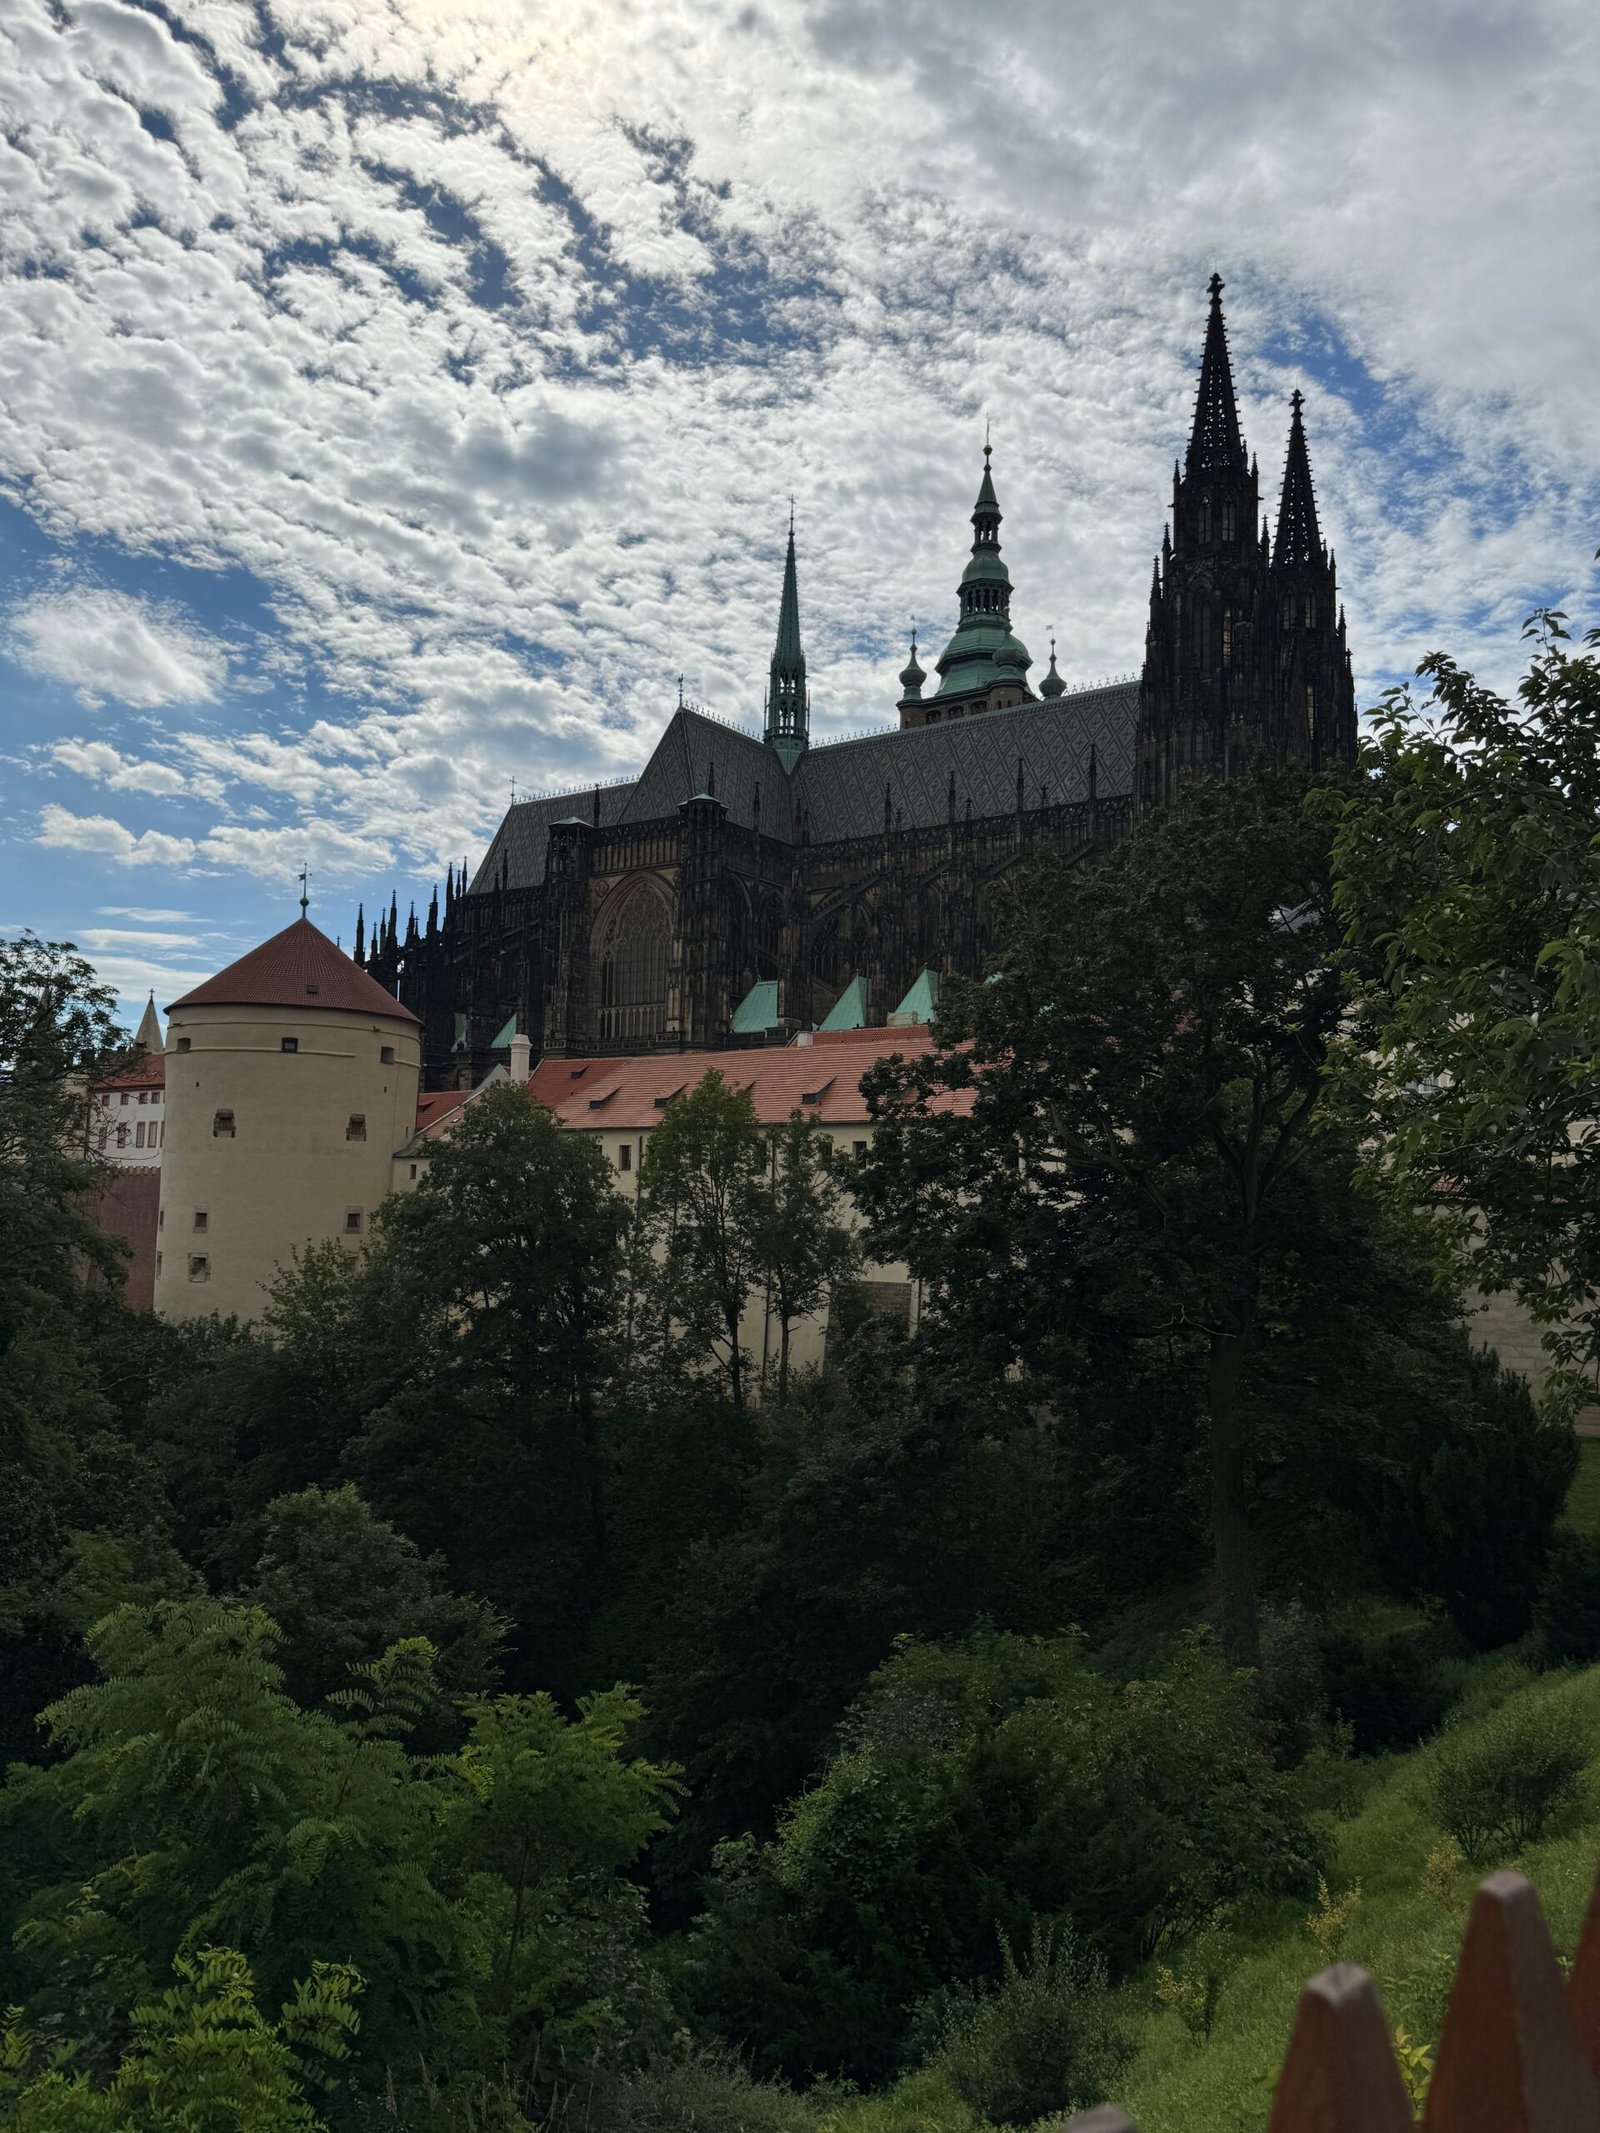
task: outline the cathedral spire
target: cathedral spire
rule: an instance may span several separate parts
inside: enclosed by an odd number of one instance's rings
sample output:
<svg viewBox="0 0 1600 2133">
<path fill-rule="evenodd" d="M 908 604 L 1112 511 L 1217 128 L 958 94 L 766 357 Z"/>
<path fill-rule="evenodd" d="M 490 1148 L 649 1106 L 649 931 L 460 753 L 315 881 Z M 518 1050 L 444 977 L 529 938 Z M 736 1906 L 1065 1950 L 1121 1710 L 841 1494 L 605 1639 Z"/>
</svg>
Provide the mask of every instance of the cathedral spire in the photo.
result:
<svg viewBox="0 0 1600 2133">
<path fill-rule="evenodd" d="M 1302 414 L 1303 396 L 1297 388 L 1291 397 L 1292 415 L 1273 558 L 1274 568 L 1296 563 L 1324 562 L 1326 558 L 1319 527 Z"/>
<path fill-rule="evenodd" d="M 358 903 L 358 914 L 353 955 L 353 959 L 359 964 L 365 965 L 365 934 L 364 905 Z"/>
<path fill-rule="evenodd" d="M 775 752 L 786 771 L 791 771 L 807 747 L 809 702 L 805 657 L 800 636 L 793 506 L 792 500 L 777 636 L 770 667 L 764 739 Z"/>
<path fill-rule="evenodd" d="M 1187 451 L 1186 472 L 1191 474 L 1204 469 L 1222 469 L 1243 474 L 1247 468 L 1239 421 L 1221 295 L 1225 283 L 1214 272 L 1209 285 L 1211 301 L 1192 432 Z"/>
</svg>

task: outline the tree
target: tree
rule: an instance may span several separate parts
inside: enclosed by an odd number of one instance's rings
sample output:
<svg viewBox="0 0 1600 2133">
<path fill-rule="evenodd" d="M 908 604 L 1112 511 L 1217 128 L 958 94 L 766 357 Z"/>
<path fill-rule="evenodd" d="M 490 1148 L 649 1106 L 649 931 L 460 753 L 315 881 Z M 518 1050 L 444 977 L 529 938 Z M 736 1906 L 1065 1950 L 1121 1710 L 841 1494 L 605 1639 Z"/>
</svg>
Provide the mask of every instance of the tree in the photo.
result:
<svg viewBox="0 0 1600 2133">
<path fill-rule="evenodd" d="M 432 1359 L 441 1381 L 491 1390 L 529 1431 L 562 1419 L 576 1429 L 588 1483 L 592 1540 L 598 1557 L 606 1552 L 604 1477 L 597 1394 L 611 1366 L 619 1306 L 625 1209 L 614 1189 L 603 1152 L 590 1135 L 569 1133 L 520 1086 L 492 1087 L 468 1108 L 436 1149 L 417 1193 L 387 1202 L 381 1231 L 385 1251 L 403 1270 L 394 1292 L 402 1298 L 427 1296 L 439 1336 Z"/>
<path fill-rule="evenodd" d="M 439 1693 L 427 1640 L 400 1640 L 311 1712 L 288 1697 L 276 1658 L 282 1634 L 261 1610 L 196 1599 L 117 1609 L 89 1633 L 100 1678 L 74 1691 L 43 1714 L 55 1758 L 46 1768 L 14 1766 L 0 1799 L 8 1860 L 9 1948 L 0 1965 L 24 1992 L 29 2030 L 64 2029 L 108 2070 L 134 2040 L 129 2012 L 153 1994 L 177 1957 L 218 1941 L 241 1951 L 269 1999 L 287 1994 L 320 1963 L 351 1965 L 363 1981 L 362 2023 L 349 2081 L 370 2099 L 429 2075 L 442 2091 L 578 2039 L 616 2038 L 622 2010 L 648 2007 L 642 1906 L 625 1873 L 672 1805 L 671 1775 L 624 1753 L 639 1713 L 624 1691 L 593 1699 L 569 1722 L 545 1698 L 496 1697 L 469 1704 L 465 1740 L 453 1756 L 420 1756 L 403 1745 Z"/>
<path fill-rule="evenodd" d="M 1324 824 L 1306 813 L 1301 779 L 1258 773 L 1197 787 L 1182 807 L 1144 823 L 1100 864 L 1070 869 L 1051 859 L 1028 870 L 1005 900 L 998 965 L 985 983 L 947 989 L 934 1052 L 879 1069 L 869 1084 L 881 1126 L 859 1186 L 878 1257 L 903 1256 L 925 1283 L 925 1309 L 961 1320 L 994 1369 L 1038 1367 L 1016 1336 L 1031 1320 L 1045 1350 L 1082 1379 L 1107 1378 L 1132 1344 L 1160 1347 L 1188 1373 L 1206 1448 L 1209 1529 L 1220 1636 L 1230 1664 L 1259 1663 L 1252 1515 L 1251 1362 L 1263 1332 L 1263 1284 L 1290 1250 L 1316 1264 L 1318 1197 L 1295 1186 L 1314 1147 L 1333 1045 L 1350 1037 Z"/>
<path fill-rule="evenodd" d="M 1369 1053 L 1352 1048 L 1344 1060 L 1344 1098 L 1381 1147 L 1380 1173 L 1392 1192 L 1428 1207 L 1463 1276 L 1479 1288 L 1512 1290 L 1542 1323 L 1557 1362 L 1593 1383 L 1600 1372 L 1600 732 L 1600 630 L 1573 647 L 1559 612 L 1541 611 L 1525 626 L 1533 657 L 1513 703 L 1480 683 L 1445 652 L 1433 653 L 1417 668 L 1430 693 L 1419 703 L 1408 685 L 1387 694 L 1363 780 L 1321 801 L 1331 822 L 1338 916 L 1364 972 L 1377 1039 Z"/>
<path fill-rule="evenodd" d="M 768 1139 L 766 1175 L 749 1190 L 746 1208 L 753 1262 L 780 1330 L 775 1392 L 781 1406 L 789 1397 L 791 1338 L 795 1322 L 820 1310 L 837 1284 L 846 1278 L 859 1259 L 853 1234 L 846 1224 L 831 1143 L 817 1121 L 796 1110 Z"/>
<path fill-rule="evenodd" d="M 173 1961 L 177 1982 L 158 2002 L 133 2009 L 131 2042 L 106 2087 L 97 2088 L 86 2073 L 72 2071 L 73 2047 L 57 2045 L 48 2068 L 36 2072 L 37 2045 L 24 2029 L 9 2025 L 0 2042 L 0 2124 L 24 2133 L 196 2133 L 199 2127 L 229 2133 L 326 2133 L 325 2123 L 304 2096 L 307 2080 L 324 2085 L 330 2077 L 321 2063 L 345 2060 L 359 2020 L 355 2004 L 361 1980 L 348 1966 L 319 1964 L 295 1986 L 275 2025 L 258 2010 L 250 1966 L 237 1950 L 211 1947 Z"/>
<path fill-rule="evenodd" d="M 313 1488 L 275 1500 L 265 1512 L 261 1554 L 244 1598 L 265 1610 L 284 1634 L 278 1657 L 289 1693 L 304 1705 L 322 1704 L 349 1685 L 352 1667 L 377 1660 L 397 1636 L 426 1637 L 433 1648 L 444 1706 L 485 1690 L 496 1680 L 496 1658 L 506 1625 L 488 1604 L 450 1591 L 437 1558 L 424 1558 L 410 1540 L 373 1514 L 353 1486 Z"/>
<path fill-rule="evenodd" d="M 741 1413 L 745 1403 L 745 1359 L 740 1330 L 746 1303 L 763 1270 L 753 1219 L 754 1203 L 768 1155 L 749 1091 L 731 1089 L 717 1070 L 710 1070 L 691 1092 L 674 1100 L 649 1138 L 640 1169 L 638 1209 L 661 1253 L 671 1317 L 693 1347 L 721 1348 L 732 1404 Z"/>
</svg>

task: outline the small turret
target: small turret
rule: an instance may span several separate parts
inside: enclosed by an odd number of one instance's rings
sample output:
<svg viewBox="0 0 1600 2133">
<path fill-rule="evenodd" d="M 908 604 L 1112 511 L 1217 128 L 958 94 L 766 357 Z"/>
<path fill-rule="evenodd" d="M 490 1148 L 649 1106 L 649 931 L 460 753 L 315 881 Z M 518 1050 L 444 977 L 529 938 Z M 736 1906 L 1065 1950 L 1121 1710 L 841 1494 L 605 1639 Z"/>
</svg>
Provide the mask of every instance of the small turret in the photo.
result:
<svg viewBox="0 0 1600 2133">
<path fill-rule="evenodd" d="M 916 628 L 913 624 L 908 663 L 901 671 L 899 677 L 902 693 L 897 707 L 904 713 L 911 705 L 921 704 L 923 686 L 927 677 L 918 660 Z"/>
<path fill-rule="evenodd" d="M 1040 685 L 1041 698 L 1052 699 L 1058 698 L 1064 694 L 1066 685 L 1058 673 L 1056 659 L 1056 641 L 1053 634 L 1050 639 L 1050 658 L 1047 672 Z"/>
</svg>

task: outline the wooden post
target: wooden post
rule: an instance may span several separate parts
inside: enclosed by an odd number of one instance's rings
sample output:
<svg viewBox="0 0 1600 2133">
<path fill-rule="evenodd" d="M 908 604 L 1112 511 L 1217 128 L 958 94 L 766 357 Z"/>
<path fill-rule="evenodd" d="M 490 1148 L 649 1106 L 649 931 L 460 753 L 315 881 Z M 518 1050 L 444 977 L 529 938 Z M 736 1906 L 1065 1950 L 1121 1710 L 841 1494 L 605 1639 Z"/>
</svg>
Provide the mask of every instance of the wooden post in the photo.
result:
<svg viewBox="0 0 1600 2133">
<path fill-rule="evenodd" d="M 1370 1976 L 1356 1965 L 1340 1963 L 1314 1975 L 1302 1992 L 1288 2049 L 1276 2090 L 1267 2133 L 1413 2133 L 1413 2115 L 1391 2046 L 1382 2005 Z"/>
<path fill-rule="evenodd" d="M 1478 1890 L 1444 2020 L 1424 2118 L 1427 2133 L 1595 2133 L 1600 2126 L 1600 2091 L 1578 2044 L 1551 1940 L 1531 1885 L 1523 1876 L 1506 1870 L 1489 1877 Z"/>
</svg>

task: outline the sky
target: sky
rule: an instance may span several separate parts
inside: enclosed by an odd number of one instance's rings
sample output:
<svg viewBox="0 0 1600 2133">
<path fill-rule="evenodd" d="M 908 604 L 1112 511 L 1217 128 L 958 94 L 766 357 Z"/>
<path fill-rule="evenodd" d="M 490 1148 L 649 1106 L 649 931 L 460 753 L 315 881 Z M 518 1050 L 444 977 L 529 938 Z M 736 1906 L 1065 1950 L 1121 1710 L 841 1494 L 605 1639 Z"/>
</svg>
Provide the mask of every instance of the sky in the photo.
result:
<svg viewBox="0 0 1600 2133">
<path fill-rule="evenodd" d="M 0 31 L 0 931 L 75 940 L 135 1016 L 149 989 L 164 1003 L 294 917 L 305 864 L 316 922 L 349 945 L 358 901 L 422 905 L 450 859 L 477 861 L 508 799 L 635 775 L 683 690 L 725 719 L 759 728 L 792 495 L 815 737 L 891 726 L 911 616 L 928 666 L 951 628 L 988 421 L 1018 628 L 1042 673 L 1052 635 L 1069 685 L 1136 671 L 1175 457 L 1187 437 L 1210 273 L 1221 272 L 1246 434 L 1275 505 L 1293 388 L 1302 388 L 1324 534 L 1335 545 L 1363 706 L 1440 646 L 1509 687 L 1524 614 L 1541 603 L 1600 620 L 1600 13 L 1589 0 L 1333 0 L 1299 11 L 1257 1 L 1096 0 L 535 0 L 3 0 Z"/>
</svg>

